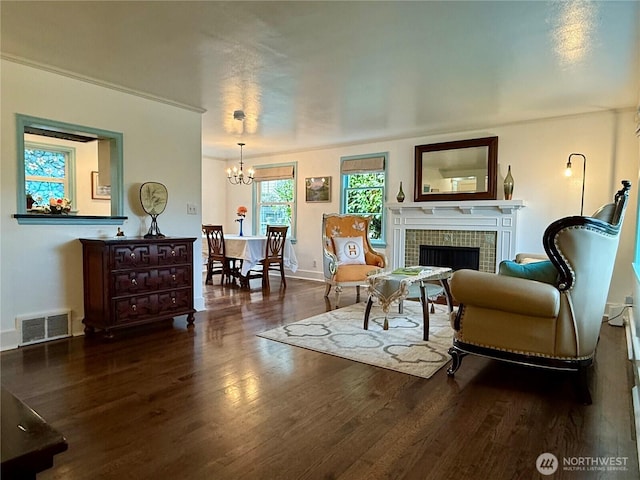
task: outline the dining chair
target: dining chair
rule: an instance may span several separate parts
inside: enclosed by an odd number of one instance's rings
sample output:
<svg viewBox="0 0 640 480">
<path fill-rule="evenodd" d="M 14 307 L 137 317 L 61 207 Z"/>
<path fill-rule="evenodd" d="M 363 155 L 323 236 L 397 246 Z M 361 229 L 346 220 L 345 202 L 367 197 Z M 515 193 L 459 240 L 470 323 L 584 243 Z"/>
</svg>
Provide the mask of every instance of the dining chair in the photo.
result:
<svg viewBox="0 0 640 480">
<path fill-rule="evenodd" d="M 208 246 L 207 269 L 207 275 L 205 280 L 205 284 L 213 284 L 213 274 L 221 274 L 221 285 L 224 284 L 225 277 L 230 284 L 233 280 L 234 262 L 236 261 L 227 257 L 226 253 L 223 229 L 222 225 L 202 225 L 202 230 L 206 237 Z"/>
<path fill-rule="evenodd" d="M 262 278 L 262 288 L 266 290 L 270 289 L 269 278 L 269 271 L 279 271 L 281 278 L 282 286 L 286 288 L 286 281 L 284 271 L 284 256 L 285 242 L 288 229 L 288 226 L 278 226 L 268 225 L 266 233 L 267 238 L 266 242 L 264 259 L 260 260 L 261 270 L 248 272 L 247 279 L 256 278 Z"/>
</svg>

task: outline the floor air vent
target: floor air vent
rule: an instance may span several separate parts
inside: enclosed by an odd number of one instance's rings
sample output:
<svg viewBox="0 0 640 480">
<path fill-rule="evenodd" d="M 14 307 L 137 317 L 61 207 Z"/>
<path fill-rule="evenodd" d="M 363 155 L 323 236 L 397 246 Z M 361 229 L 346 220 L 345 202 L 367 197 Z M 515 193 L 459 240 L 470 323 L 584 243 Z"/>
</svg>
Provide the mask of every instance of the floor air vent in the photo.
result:
<svg viewBox="0 0 640 480">
<path fill-rule="evenodd" d="M 27 345 L 66 337 L 70 336 L 70 311 L 64 311 L 38 315 L 22 316 L 17 318 L 20 341 L 20 345 Z"/>
</svg>

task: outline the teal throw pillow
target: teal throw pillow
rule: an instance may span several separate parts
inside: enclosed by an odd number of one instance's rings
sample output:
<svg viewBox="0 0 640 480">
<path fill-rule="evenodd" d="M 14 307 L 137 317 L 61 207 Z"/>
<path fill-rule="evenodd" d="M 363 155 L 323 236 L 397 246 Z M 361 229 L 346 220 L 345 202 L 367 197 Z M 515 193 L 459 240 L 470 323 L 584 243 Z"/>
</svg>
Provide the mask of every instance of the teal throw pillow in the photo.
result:
<svg viewBox="0 0 640 480">
<path fill-rule="evenodd" d="M 557 284 L 558 271 L 550 260 L 523 264 L 512 261 L 506 261 L 502 261 L 499 265 L 499 274 L 502 275 L 528 279 L 550 284 L 555 285 Z"/>
</svg>

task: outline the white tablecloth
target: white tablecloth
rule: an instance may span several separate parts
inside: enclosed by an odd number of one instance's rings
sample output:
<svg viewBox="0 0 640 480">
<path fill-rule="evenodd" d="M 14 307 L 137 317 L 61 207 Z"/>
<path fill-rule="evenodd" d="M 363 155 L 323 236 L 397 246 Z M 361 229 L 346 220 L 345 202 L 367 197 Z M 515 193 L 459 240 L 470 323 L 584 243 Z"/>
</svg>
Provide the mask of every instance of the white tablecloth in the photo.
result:
<svg viewBox="0 0 640 480">
<path fill-rule="evenodd" d="M 247 236 L 225 235 L 225 245 L 227 257 L 242 259 L 243 263 L 241 273 L 244 276 L 264 258 L 267 236 Z M 298 263 L 291 241 L 288 237 L 285 241 L 285 246 L 283 256 L 284 262 L 284 266 L 294 272 L 298 269 Z"/>
</svg>

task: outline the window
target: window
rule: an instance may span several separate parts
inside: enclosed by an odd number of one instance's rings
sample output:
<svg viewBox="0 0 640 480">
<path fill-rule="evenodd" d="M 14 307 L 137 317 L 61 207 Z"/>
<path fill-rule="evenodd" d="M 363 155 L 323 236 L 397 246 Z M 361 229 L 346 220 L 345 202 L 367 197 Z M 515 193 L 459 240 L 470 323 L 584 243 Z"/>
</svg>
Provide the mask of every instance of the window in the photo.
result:
<svg viewBox="0 0 640 480">
<path fill-rule="evenodd" d="M 341 162 L 342 190 L 341 205 L 341 213 L 349 213 L 368 216 L 372 217 L 369 232 L 369 237 L 373 245 L 385 246 L 385 219 L 384 208 L 386 176 L 385 170 L 387 153 L 351 157 L 342 157 Z"/>
<path fill-rule="evenodd" d="M 25 189 L 39 205 L 47 205 L 50 198 L 69 198 L 73 201 L 75 194 L 74 183 L 75 150 L 71 148 L 58 147 L 50 145 L 25 142 L 24 158 L 25 168 Z"/>
<path fill-rule="evenodd" d="M 288 237 L 295 238 L 296 187 L 294 177 L 295 163 L 270 167 L 256 168 L 254 177 L 255 187 L 254 193 L 256 201 L 254 210 L 256 213 L 254 223 L 254 231 L 261 235 L 266 235 L 267 225 L 289 225 Z"/>
<path fill-rule="evenodd" d="M 123 133 L 116 132 L 40 118 L 16 114 L 17 144 L 16 218 L 19 224 L 122 224 L 124 220 L 123 153 Z M 100 171 L 100 179 L 111 187 L 110 215 L 95 215 L 79 209 L 72 215 L 35 215 L 27 212 L 28 204 L 26 193 L 42 197 L 43 204 L 52 196 L 59 197 L 60 192 L 64 190 L 64 197 L 71 199 L 74 211 L 81 202 L 77 195 L 82 195 L 89 190 L 81 185 L 91 185 L 89 177 L 76 178 L 76 171 L 80 176 L 85 168 L 82 144 L 86 145 L 97 141 L 97 154 L 93 157 L 99 167 L 91 169 Z M 64 161 L 60 155 L 60 152 L 69 155 Z M 42 142 L 31 137 L 35 135 L 42 138 Z M 38 163 L 47 165 L 46 169 L 38 167 Z M 72 145 L 61 144 L 73 141 Z M 59 146 L 57 140 L 63 140 Z M 39 190 L 32 193 L 31 189 Z M 89 193 L 86 200 L 90 200 Z"/>
</svg>

